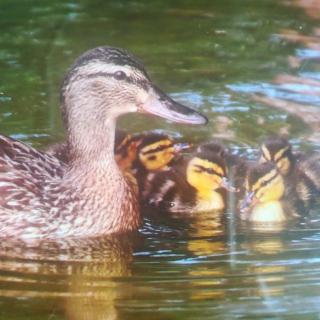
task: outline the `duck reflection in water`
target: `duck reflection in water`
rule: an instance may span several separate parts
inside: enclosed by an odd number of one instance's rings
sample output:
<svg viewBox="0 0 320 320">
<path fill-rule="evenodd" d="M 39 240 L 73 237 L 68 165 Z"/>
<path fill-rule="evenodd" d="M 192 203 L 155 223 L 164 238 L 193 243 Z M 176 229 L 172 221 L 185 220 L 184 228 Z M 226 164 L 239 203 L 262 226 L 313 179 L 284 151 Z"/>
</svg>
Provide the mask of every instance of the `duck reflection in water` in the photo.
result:
<svg viewBox="0 0 320 320">
<path fill-rule="evenodd" d="M 46 301 L 46 304 L 41 303 L 41 308 L 49 308 L 52 300 L 58 316 L 65 315 L 68 320 L 111 320 L 118 319 L 118 312 L 114 302 L 128 293 L 128 288 L 116 279 L 131 277 L 132 248 L 139 244 L 139 238 L 135 235 L 122 235 L 121 238 L 116 236 L 91 239 L 80 239 L 74 240 L 44 241 L 32 246 L 20 241 L 8 241 L 0 243 L 0 254 L 1 296 L 16 300 L 27 299 L 31 302 Z M 43 317 L 50 313 L 52 314 L 52 310 L 45 310 Z M 56 301 L 60 301 L 58 307 Z"/>
</svg>

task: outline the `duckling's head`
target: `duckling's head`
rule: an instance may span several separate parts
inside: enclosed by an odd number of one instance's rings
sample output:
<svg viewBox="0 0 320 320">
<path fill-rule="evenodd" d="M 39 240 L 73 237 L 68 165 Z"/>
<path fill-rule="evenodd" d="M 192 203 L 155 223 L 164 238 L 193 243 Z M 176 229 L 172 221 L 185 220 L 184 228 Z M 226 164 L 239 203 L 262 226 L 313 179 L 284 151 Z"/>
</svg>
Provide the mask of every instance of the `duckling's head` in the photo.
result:
<svg viewBox="0 0 320 320">
<path fill-rule="evenodd" d="M 165 168 L 177 155 L 182 149 L 190 147 L 188 144 L 177 143 L 170 137 L 164 134 L 158 133 L 152 133 L 146 135 L 142 140 L 138 148 L 138 157 L 139 162 L 146 170 L 150 171 L 155 170 L 159 170 Z"/>
<path fill-rule="evenodd" d="M 212 152 L 221 157 L 224 158 L 226 154 L 226 149 L 223 145 L 216 141 L 209 141 L 211 142 L 206 142 L 199 145 L 197 149 L 197 152 Z"/>
<path fill-rule="evenodd" d="M 187 182 L 197 190 L 201 194 L 212 193 L 212 191 L 222 188 L 229 188 L 226 184 L 227 171 L 226 166 L 224 159 L 214 152 L 206 151 L 198 152 L 188 161 L 186 172 L 186 176 Z"/>
<path fill-rule="evenodd" d="M 150 113 L 177 122 L 191 124 L 203 124 L 207 122 L 206 118 L 195 111 L 172 100 L 152 83 L 141 62 L 125 50 L 109 47 L 98 47 L 85 53 L 77 59 L 65 77 L 61 91 L 61 103 L 64 120 L 68 131 L 71 144 L 85 147 L 89 149 L 93 141 L 97 145 L 102 143 L 98 136 L 109 134 L 112 130 L 103 130 L 114 126 L 115 119 L 122 114 L 134 112 Z M 89 141 L 85 136 L 89 136 Z"/>
<path fill-rule="evenodd" d="M 268 203 L 280 201 L 283 196 L 285 191 L 285 187 L 283 178 L 279 171 L 274 163 L 268 162 L 257 164 L 249 168 L 245 182 L 246 193 L 245 198 L 242 202 L 240 209 L 242 213 L 245 213 L 252 210 L 255 206 Z"/>
<path fill-rule="evenodd" d="M 294 165 L 294 158 L 292 153 L 292 149 L 290 144 L 285 138 L 278 136 L 273 136 L 266 139 L 263 143 L 260 150 L 260 162 L 262 163 L 267 162 L 271 162 L 275 163 L 277 167 L 281 174 L 285 176 L 290 173 Z"/>
</svg>

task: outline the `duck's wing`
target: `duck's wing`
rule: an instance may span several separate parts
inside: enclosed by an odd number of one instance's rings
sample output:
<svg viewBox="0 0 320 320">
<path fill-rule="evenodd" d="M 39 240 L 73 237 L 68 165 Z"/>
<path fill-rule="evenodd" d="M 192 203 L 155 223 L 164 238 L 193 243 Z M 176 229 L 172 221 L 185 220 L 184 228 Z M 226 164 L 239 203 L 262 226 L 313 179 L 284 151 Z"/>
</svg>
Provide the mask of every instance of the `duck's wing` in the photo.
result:
<svg viewBox="0 0 320 320">
<path fill-rule="evenodd" d="M 64 171 L 64 165 L 62 162 L 52 155 L 41 152 L 28 145 L 4 135 L 0 135 L 0 168 L 2 175 L 6 172 L 11 175 L 15 172 L 23 172 L 26 177 L 37 177 L 37 179 L 44 178 L 50 178 L 61 177 Z"/>
</svg>

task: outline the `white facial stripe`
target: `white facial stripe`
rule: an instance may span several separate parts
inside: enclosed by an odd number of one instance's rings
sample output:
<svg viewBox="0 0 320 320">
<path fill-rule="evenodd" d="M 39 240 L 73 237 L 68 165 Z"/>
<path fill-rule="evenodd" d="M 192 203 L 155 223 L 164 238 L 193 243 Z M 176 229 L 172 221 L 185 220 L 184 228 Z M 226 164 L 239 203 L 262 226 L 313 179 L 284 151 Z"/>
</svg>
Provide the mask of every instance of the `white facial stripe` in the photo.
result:
<svg viewBox="0 0 320 320">
<path fill-rule="evenodd" d="M 286 147 L 280 150 L 275 154 L 275 159 L 273 160 L 278 161 L 289 148 L 290 147 Z"/>
<path fill-rule="evenodd" d="M 262 149 L 261 147 L 263 158 L 264 156 L 265 160 L 269 161 L 271 160 L 271 156 L 269 151 L 264 144 L 263 146 L 262 144 Z"/>
</svg>

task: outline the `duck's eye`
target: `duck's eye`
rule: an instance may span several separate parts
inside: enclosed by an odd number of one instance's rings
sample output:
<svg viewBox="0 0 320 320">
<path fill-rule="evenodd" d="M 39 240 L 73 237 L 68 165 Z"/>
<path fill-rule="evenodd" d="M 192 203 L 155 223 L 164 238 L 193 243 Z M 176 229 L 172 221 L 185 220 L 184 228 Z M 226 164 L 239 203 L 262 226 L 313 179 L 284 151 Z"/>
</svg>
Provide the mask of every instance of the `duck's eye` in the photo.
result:
<svg viewBox="0 0 320 320">
<path fill-rule="evenodd" d="M 169 207 L 172 208 L 176 205 L 175 204 L 174 202 L 169 202 Z"/>
<path fill-rule="evenodd" d="M 214 174 L 214 170 L 212 168 L 208 168 L 207 171 L 209 174 Z"/>
<path fill-rule="evenodd" d="M 125 72 L 120 70 L 118 72 L 117 70 L 114 74 L 114 77 L 118 80 L 124 80 L 127 76 Z"/>
</svg>

